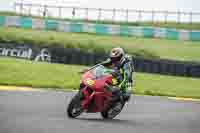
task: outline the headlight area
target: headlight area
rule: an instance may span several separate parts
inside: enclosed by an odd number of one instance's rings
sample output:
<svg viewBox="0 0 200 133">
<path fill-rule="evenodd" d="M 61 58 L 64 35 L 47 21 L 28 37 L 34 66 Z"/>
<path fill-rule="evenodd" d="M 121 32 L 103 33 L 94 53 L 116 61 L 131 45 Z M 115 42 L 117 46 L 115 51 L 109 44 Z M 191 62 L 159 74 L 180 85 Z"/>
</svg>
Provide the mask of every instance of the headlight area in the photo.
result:
<svg viewBox="0 0 200 133">
<path fill-rule="evenodd" d="M 95 84 L 95 80 L 93 80 L 89 78 L 88 77 L 85 81 L 85 83 L 89 86 L 93 86 Z"/>
</svg>

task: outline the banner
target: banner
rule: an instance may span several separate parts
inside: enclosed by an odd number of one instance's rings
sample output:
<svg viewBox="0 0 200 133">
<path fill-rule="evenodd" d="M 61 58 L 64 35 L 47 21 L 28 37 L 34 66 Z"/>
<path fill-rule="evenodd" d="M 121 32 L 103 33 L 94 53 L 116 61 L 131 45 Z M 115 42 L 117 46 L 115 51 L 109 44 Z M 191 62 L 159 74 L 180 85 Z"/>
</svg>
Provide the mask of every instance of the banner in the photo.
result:
<svg viewBox="0 0 200 133">
<path fill-rule="evenodd" d="M 0 56 L 14 57 L 26 59 L 37 61 L 42 61 L 51 62 L 51 55 L 50 51 L 46 48 L 34 48 L 29 45 L 14 45 L 12 44 L 8 45 L 10 44 L 5 45 L 1 43 L 0 44 Z"/>
</svg>

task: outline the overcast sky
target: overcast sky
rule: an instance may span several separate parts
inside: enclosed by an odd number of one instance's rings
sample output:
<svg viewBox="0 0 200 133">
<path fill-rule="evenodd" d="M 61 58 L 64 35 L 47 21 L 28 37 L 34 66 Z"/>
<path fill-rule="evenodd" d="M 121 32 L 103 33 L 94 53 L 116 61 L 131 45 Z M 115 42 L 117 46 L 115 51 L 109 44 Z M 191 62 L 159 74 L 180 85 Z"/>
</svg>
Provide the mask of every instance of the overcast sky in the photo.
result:
<svg viewBox="0 0 200 133">
<path fill-rule="evenodd" d="M 62 5 L 64 1 L 65 3 L 65 5 L 72 5 L 86 7 L 108 8 L 113 8 L 134 9 L 153 10 L 151 9 L 158 10 L 162 10 L 177 11 L 177 10 L 189 12 L 193 11 L 194 12 L 200 12 L 200 0 L 23 0 L 24 1 L 34 3 L 40 3 L 53 4 L 53 5 L 57 4 Z M 12 10 L 12 5 L 16 0 L 4 0 L 0 0 L 0 10 Z M 17 0 L 18 1 L 22 1 L 21 0 Z"/>
</svg>

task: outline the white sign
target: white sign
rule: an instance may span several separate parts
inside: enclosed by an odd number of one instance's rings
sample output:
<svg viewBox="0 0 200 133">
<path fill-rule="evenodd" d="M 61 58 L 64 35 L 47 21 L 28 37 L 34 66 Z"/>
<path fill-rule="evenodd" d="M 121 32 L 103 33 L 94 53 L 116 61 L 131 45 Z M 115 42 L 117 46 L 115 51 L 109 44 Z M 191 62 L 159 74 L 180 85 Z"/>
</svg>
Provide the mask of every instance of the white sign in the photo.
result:
<svg viewBox="0 0 200 133">
<path fill-rule="evenodd" d="M 0 48 L 0 56 L 5 56 L 18 57 L 22 58 L 31 59 L 31 58 L 33 54 L 33 50 L 30 48 L 26 48 L 21 47 L 17 48 Z M 43 48 L 45 49 L 41 49 L 40 53 L 35 56 L 34 61 L 44 61 L 51 62 L 51 56 L 50 52 L 47 49 Z"/>
<path fill-rule="evenodd" d="M 31 59 L 32 51 L 33 50 L 29 48 L 27 49 L 22 49 L 18 48 L 20 49 L 16 48 L 18 49 L 14 48 L 10 49 L 12 48 L 0 48 L 0 55 L 3 56 L 7 56 L 18 57 Z"/>
</svg>

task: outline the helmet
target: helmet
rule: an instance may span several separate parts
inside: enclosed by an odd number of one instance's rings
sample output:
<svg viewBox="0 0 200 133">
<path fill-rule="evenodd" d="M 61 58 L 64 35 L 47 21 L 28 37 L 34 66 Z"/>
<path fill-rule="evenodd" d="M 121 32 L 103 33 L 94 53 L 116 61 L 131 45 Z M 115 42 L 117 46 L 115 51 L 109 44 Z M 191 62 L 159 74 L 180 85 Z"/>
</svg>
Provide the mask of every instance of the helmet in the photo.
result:
<svg viewBox="0 0 200 133">
<path fill-rule="evenodd" d="M 120 60 L 124 57 L 125 53 L 123 49 L 119 47 L 115 48 L 113 48 L 110 53 L 110 57 L 112 62 L 117 62 L 122 61 Z"/>
</svg>

